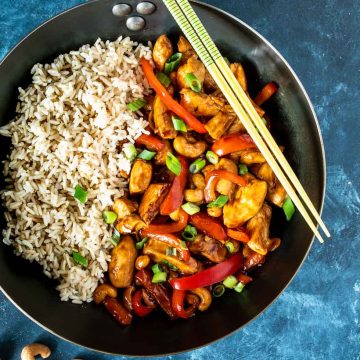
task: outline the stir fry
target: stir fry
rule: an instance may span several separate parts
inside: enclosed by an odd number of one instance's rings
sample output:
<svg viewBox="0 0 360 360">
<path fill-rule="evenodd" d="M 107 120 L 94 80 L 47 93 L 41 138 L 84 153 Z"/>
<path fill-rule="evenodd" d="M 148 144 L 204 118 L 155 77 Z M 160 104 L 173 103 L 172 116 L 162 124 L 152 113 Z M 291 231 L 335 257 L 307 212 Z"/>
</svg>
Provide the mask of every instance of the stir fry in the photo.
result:
<svg viewBox="0 0 360 360">
<path fill-rule="evenodd" d="M 104 219 L 114 230 L 112 241 L 114 245 L 109 266 L 108 282 L 100 285 L 94 292 L 94 302 L 102 303 L 121 325 L 130 325 L 134 316 L 143 317 L 158 309 L 164 311 L 170 319 L 191 317 L 198 311 L 205 311 L 210 307 L 213 297 L 219 297 L 226 291 L 234 290 L 239 293 L 253 280 L 249 274 L 255 268 L 263 264 L 268 253 L 275 250 L 280 244 L 280 238 L 271 238 L 269 230 L 273 206 L 282 207 L 289 221 L 294 213 L 294 206 L 280 183 L 198 57 L 186 39 L 180 35 L 175 53 L 173 45 L 165 34 L 157 39 L 153 49 L 153 64 L 144 58 L 140 62 L 148 82 L 155 92 L 154 96 L 132 102 L 127 106 L 133 111 L 142 111 L 149 121 L 148 134 L 142 134 L 134 144 L 124 144 L 121 150 L 132 163 L 130 174 L 121 174 L 128 179 L 128 195 L 115 200 L 112 208 L 104 212 Z M 268 127 L 271 120 L 260 106 L 277 91 L 277 86 L 271 82 L 254 98 L 253 105 Z M 248 85 L 244 69 L 240 63 L 230 63 L 230 67 L 243 89 L 248 93 Z"/>
</svg>

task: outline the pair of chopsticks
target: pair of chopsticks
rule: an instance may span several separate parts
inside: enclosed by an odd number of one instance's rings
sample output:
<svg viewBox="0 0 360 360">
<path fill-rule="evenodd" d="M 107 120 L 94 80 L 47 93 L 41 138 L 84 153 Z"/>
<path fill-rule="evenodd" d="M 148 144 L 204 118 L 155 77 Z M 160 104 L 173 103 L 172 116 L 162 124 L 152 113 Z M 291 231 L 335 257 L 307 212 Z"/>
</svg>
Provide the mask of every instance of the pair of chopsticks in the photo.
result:
<svg viewBox="0 0 360 360">
<path fill-rule="evenodd" d="M 323 239 L 309 214 L 303 204 L 304 203 L 324 232 L 327 237 L 331 235 L 291 167 L 279 148 L 266 126 L 260 118 L 250 100 L 240 85 L 216 46 L 191 6 L 188 0 L 162 0 L 187 38 L 239 118 L 242 122 L 247 131 L 283 186 L 287 193 L 302 216 L 320 242 L 323 243 Z"/>
</svg>

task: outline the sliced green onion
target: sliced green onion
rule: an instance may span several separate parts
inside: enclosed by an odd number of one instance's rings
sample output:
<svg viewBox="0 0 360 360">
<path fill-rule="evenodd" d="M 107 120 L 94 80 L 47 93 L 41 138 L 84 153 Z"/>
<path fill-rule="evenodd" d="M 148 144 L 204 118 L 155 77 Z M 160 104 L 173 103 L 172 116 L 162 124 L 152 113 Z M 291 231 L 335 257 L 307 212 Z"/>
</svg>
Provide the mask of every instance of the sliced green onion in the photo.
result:
<svg viewBox="0 0 360 360">
<path fill-rule="evenodd" d="M 157 263 L 153 265 L 152 268 L 153 274 L 160 273 L 158 272 L 163 272 L 159 264 Z"/>
<path fill-rule="evenodd" d="M 131 161 L 135 159 L 137 155 L 137 152 L 135 147 L 134 144 L 130 143 L 128 143 L 123 146 L 123 152 L 126 158 Z"/>
<path fill-rule="evenodd" d="M 223 285 L 226 287 L 231 289 L 235 287 L 238 282 L 238 281 L 235 276 L 231 275 L 229 276 L 223 281 Z"/>
<path fill-rule="evenodd" d="M 220 297 L 224 294 L 225 290 L 225 286 L 223 284 L 219 284 L 215 286 L 212 292 L 213 296 L 216 297 Z"/>
<path fill-rule="evenodd" d="M 178 118 L 180 117 L 172 116 L 172 122 L 175 130 L 183 132 L 187 132 L 187 128 L 185 123 L 182 119 Z"/>
<path fill-rule="evenodd" d="M 210 151 L 207 151 L 206 155 L 206 159 L 212 164 L 214 164 L 214 165 L 218 163 L 219 159 L 218 154 L 217 156 L 214 152 Z"/>
<path fill-rule="evenodd" d="M 152 279 L 152 283 L 158 283 L 165 282 L 167 279 L 167 273 L 165 272 L 159 272 L 154 274 Z"/>
<path fill-rule="evenodd" d="M 245 286 L 246 285 L 240 282 L 238 282 L 238 284 L 233 288 L 236 292 L 241 293 Z"/>
<path fill-rule="evenodd" d="M 200 158 L 194 161 L 194 162 L 190 164 L 189 169 L 190 173 L 194 174 L 199 172 L 202 168 L 204 168 L 206 164 L 206 160 L 204 159 L 200 159 Z"/>
<path fill-rule="evenodd" d="M 284 212 L 286 217 L 287 221 L 290 221 L 295 212 L 295 207 L 290 197 L 288 195 L 285 201 L 282 206 Z"/>
<path fill-rule="evenodd" d="M 208 204 L 207 207 L 214 207 L 221 208 L 226 204 L 228 200 L 228 196 L 224 195 L 219 195 L 216 199 Z"/>
<path fill-rule="evenodd" d="M 188 250 L 188 248 L 185 241 L 181 240 L 180 241 L 180 245 L 181 249 L 186 250 Z"/>
<path fill-rule="evenodd" d="M 106 211 L 105 209 L 102 214 L 104 220 L 106 224 L 112 224 L 116 221 L 117 217 L 117 214 L 115 212 L 111 211 Z"/>
<path fill-rule="evenodd" d="M 113 245 L 116 246 L 117 246 L 120 240 L 121 236 L 119 232 L 115 227 L 114 229 L 111 240 L 110 240 Z"/>
<path fill-rule="evenodd" d="M 168 87 L 170 85 L 171 81 L 169 77 L 164 73 L 162 72 L 160 72 L 156 74 L 157 79 L 161 82 L 161 84 L 165 86 L 166 87 Z"/>
<path fill-rule="evenodd" d="M 191 89 L 192 90 L 197 93 L 198 93 L 202 90 L 202 86 L 201 83 L 196 76 L 192 73 L 188 73 L 185 78 L 186 82 Z"/>
<path fill-rule="evenodd" d="M 79 253 L 78 252 L 74 252 L 72 253 L 72 257 L 74 261 L 74 262 L 82 266 L 87 267 L 88 265 L 88 260 Z"/>
<path fill-rule="evenodd" d="M 176 175 L 180 175 L 181 169 L 181 164 L 179 160 L 170 152 L 168 152 L 166 158 L 166 165 L 168 169 Z"/>
<path fill-rule="evenodd" d="M 170 262 L 168 260 L 164 259 L 163 261 L 162 259 L 162 263 L 163 263 L 168 266 L 171 270 L 177 271 L 180 269 L 174 265 Z"/>
<path fill-rule="evenodd" d="M 234 253 L 235 252 L 235 248 L 232 242 L 230 241 L 226 242 L 225 245 L 226 247 L 230 253 Z"/>
<path fill-rule="evenodd" d="M 169 58 L 168 59 L 165 64 L 164 71 L 166 75 L 170 74 L 173 71 L 178 67 L 182 58 L 182 53 L 175 53 Z"/>
<path fill-rule="evenodd" d="M 176 248 L 170 247 L 168 248 L 166 248 L 166 256 L 175 256 L 177 255 L 177 251 Z"/>
<path fill-rule="evenodd" d="M 223 58 L 228 66 L 230 65 L 230 62 L 228 58 L 227 57 L 223 57 Z"/>
<path fill-rule="evenodd" d="M 197 229 L 194 227 L 190 225 L 187 225 L 184 230 L 182 234 L 182 238 L 187 241 L 191 241 L 190 242 L 194 241 L 195 238 L 197 234 Z"/>
<path fill-rule="evenodd" d="M 150 151 L 145 149 L 145 150 L 142 151 L 138 156 L 138 158 L 145 160 L 151 160 L 156 154 L 156 152 Z"/>
<path fill-rule="evenodd" d="M 127 103 L 127 108 L 132 111 L 134 112 L 137 111 L 147 104 L 147 103 L 145 99 L 138 99 L 133 101 L 128 104 Z"/>
<path fill-rule="evenodd" d="M 200 207 L 197 205 L 190 202 L 187 202 L 181 206 L 184 211 L 190 215 L 193 215 L 199 212 L 200 212 Z"/>
<path fill-rule="evenodd" d="M 146 238 L 143 238 L 139 243 L 138 241 L 135 245 L 137 250 L 139 250 L 143 248 L 145 244 L 148 240 L 148 238 L 144 237 Z"/>
<path fill-rule="evenodd" d="M 247 166 L 243 164 L 239 164 L 239 175 L 244 175 L 248 173 L 248 168 Z"/>
<path fill-rule="evenodd" d="M 87 191 L 79 185 L 76 185 L 75 187 L 74 198 L 78 200 L 80 202 L 84 204 L 86 203 L 87 199 Z"/>
</svg>

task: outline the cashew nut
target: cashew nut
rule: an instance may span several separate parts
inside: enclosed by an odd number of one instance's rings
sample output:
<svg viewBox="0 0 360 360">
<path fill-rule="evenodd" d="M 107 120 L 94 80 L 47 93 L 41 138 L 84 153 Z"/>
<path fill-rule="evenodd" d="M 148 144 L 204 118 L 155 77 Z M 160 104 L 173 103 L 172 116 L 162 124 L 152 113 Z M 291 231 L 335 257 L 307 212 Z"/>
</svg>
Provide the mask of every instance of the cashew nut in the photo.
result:
<svg viewBox="0 0 360 360">
<path fill-rule="evenodd" d="M 33 343 L 28 345 L 24 347 L 21 353 L 21 360 L 35 360 L 36 356 L 40 356 L 44 359 L 49 357 L 51 354 L 51 350 L 45 345 L 37 343 Z"/>
<path fill-rule="evenodd" d="M 222 216 L 223 212 L 223 209 L 222 208 L 214 207 L 209 207 L 208 209 L 207 207 L 207 212 L 209 216 L 215 217 L 219 217 Z"/>
<path fill-rule="evenodd" d="M 204 311 L 208 309 L 211 304 L 212 300 L 212 298 L 211 294 L 209 290 L 205 288 L 198 288 L 190 291 L 194 294 L 197 295 L 200 299 L 200 303 L 198 307 L 198 308 L 200 311 Z"/>
<path fill-rule="evenodd" d="M 195 187 L 199 189 L 204 189 L 206 184 L 205 183 L 205 179 L 203 175 L 198 173 L 193 175 L 192 176 L 192 181 Z"/>
<path fill-rule="evenodd" d="M 184 197 L 186 201 L 194 203 L 200 204 L 202 203 L 204 199 L 204 195 L 203 190 L 199 189 L 186 189 L 184 192 Z"/>
<path fill-rule="evenodd" d="M 149 265 L 150 261 L 150 260 L 149 256 L 145 255 L 138 256 L 135 262 L 135 266 L 137 270 L 140 270 L 145 268 Z"/>
<path fill-rule="evenodd" d="M 114 298 L 118 297 L 117 296 L 117 289 L 111 285 L 109 284 L 100 284 L 95 290 L 93 294 L 93 299 L 96 304 L 100 304 L 106 297 L 107 296 Z"/>
<path fill-rule="evenodd" d="M 189 137 L 187 138 L 184 136 L 179 135 L 175 138 L 173 142 L 173 146 L 177 153 L 178 153 L 186 157 L 192 158 L 196 158 L 200 156 L 201 154 L 205 152 L 207 146 L 205 142 L 203 141 L 196 141 L 196 140 Z"/>
</svg>

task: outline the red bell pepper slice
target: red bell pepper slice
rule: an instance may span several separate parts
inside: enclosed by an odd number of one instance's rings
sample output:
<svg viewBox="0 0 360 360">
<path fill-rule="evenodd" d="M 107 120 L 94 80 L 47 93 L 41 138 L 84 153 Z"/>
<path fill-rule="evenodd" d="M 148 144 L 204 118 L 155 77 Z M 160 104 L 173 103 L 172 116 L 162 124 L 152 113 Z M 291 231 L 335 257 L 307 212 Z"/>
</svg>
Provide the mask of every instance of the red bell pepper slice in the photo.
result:
<svg viewBox="0 0 360 360">
<path fill-rule="evenodd" d="M 254 267 L 264 263 L 265 261 L 265 256 L 255 252 L 254 250 L 245 260 L 244 265 L 244 270 L 249 270 Z"/>
<path fill-rule="evenodd" d="M 190 223 L 194 226 L 200 231 L 213 238 L 217 240 L 222 241 L 226 240 L 228 237 L 224 228 L 220 222 L 216 219 L 204 213 L 199 213 L 194 214 L 190 218 Z"/>
<path fill-rule="evenodd" d="M 153 310 L 154 309 L 147 306 L 144 306 L 142 302 L 142 290 L 140 289 L 136 291 L 131 300 L 133 311 L 140 317 L 144 317 L 150 314 Z"/>
<path fill-rule="evenodd" d="M 149 149 L 155 151 L 160 151 L 162 150 L 164 146 L 164 142 L 156 136 L 143 134 L 135 140 L 135 144 L 139 146 L 139 145 L 143 145 Z"/>
<path fill-rule="evenodd" d="M 255 144 L 250 135 L 246 134 L 231 134 L 221 138 L 215 142 L 212 146 L 212 151 L 219 156 L 223 156 L 237 151 L 248 149 L 257 148 Z"/>
<path fill-rule="evenodd" d="M 144 229 L 140 231 L 143 237 L 147 237 L 162 241 L 177 249 L 179 253 L 179 258 L 184 261 L 187 262 L 190 258 L 190 253 L 189 249 L 185 248 L 182 241 L 174 235 L 172 234 L 162 234 L 150 232 L 148 229 Z"/>
<path fill-rule="evenodd" d="M 123 325 L 130 325 L 132 321 L 132 315 L 117 299 L 113 298 L 107 296 L 103 302 L 103 303 L 107 309 L 116 320 Z"/>
<path fill-rule="evenodd" d="M 181 318 L 186 319 L 194 315 L 194 314 L 196 310 L 196 306 L 193 305 L 188 307 L 186 310 L 184 307 L 184 303 L 186 292 L 186 291 L 174 289 L 172 297 L 172 307 L 177 316 Z"/>
<path fill-rule="evenodd" d="M 143 71 L 150 85 L 168 108 L 170 110 L 180 117 L 189 126 L 195 131 L 203 134 L 207 133 L 207 131 L 203 124 L 197 119 L 189 112 L 176 101 L 173 99 L 166 89 L 157 78 L 149 61 L 141 57 L 140 61 Z"/>
<path fill-rule="evenodd" d="M 180 207 L 182 203 L 184 195 L 184 191 L 188 177 L 189 170 L 188 167 L 188 161 L 184 157 L 180 156 L 178 158 L 180 162 L 181 166 L 181 171 L 179 175 L 174 178 L 172 185 L 167 195 L 162 203 L 160 207 L 160 215 L 169 215 Z"/>
<path fill-rule="evenodd" d="M 239 254 L 234 255 L 223 262 L 200 272 L 196 274 L 190 276 L 179 278 L 174 278 L 170 280 L 170 283 L 174 289 L 181 290 L 190 290 L 195 289 L 200 287 L 204 287 L 212 285 L 223 280 L 228 276 L 231 275 L 240 269 L 243 265 L 243 258 L 241 253 L 237 253 Z"/>
<path fill-rule="evenodd" d="M 263 88 L 255 98 L 254 101 L 256 104 L 256 105 L 260 106 L 278 91 L 278 87 L 274 82 L 270 82 Z"/>
<path fill-rule="evenodd" d="M 179 220 L 170 224 L 152 224 L 147 227 L 147 229 L 149 232 L 161 234 L 172 233 L 178 232 L 182 230 L 186 227 L 188 220 L 189 215 L 182 209 L 180 207 L 179 212 Z"/>
<path fill-rule="evenodd" d="M 232 239 L 246 243 L 249 242 L 250 238 L 247 233 L 243 230 L 239 229 L 236 230 L 232 229 L 227 229 L 227 235 Z"/>
<path fill-rule="evenodd" d="M 204 195 L 206 202 L 210 202 L 216 199 L 216 194 L 215 189 L 217 184 L 220 179 L 225 179 L 231 181 L 231 182 L 241 186 L 246 186 L 247 182 L 245 178 L 241 176 L 225 170 L 214 170 L 210 172 L 209 172 L 206 177 L 206 185 L 204 191 Z"/>
<path fill-rule="evenodd" d="M 249 276 L 241 272 L 237 274 L 236 273 L 236 278 L 237 278 L 239 282 L 244 283 L 242 284 L 246 285 L 251 282 L 253 281 L 252 277 Z"/>
</svg>

